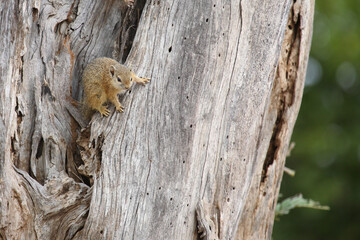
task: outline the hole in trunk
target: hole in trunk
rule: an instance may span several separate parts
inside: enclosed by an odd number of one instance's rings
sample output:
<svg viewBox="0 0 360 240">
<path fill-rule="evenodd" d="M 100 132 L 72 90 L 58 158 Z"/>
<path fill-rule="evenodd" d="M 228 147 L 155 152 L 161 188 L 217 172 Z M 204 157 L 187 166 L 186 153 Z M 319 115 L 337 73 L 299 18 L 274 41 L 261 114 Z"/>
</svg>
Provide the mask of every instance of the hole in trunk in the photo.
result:
<svg viewBox="0 0 360 240">
<path fill-rule="evenodd" d="M 39 159 L 42 155 L 44 142 L 43 138 L 41 138 L 38 145 L 36 155 L 36 159 Z"/>
</svg>

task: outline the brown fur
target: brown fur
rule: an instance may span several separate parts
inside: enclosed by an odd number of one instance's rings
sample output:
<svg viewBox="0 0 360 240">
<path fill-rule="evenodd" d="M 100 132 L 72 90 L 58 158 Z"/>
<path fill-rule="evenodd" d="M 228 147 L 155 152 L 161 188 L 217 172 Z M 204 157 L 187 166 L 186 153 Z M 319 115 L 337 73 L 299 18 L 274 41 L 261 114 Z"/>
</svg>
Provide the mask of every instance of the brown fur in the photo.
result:
<svg viewBox="0 0 360 240">
<path fill-rule="evenodd" d="M 82 78 L 84 89 L 84 98 L 82 106 L 83 110 L 82 111 L 87 119 L 89 119 L 94 111 L 98 111 L 103 116 L 109 116 L 110 112 L 108 108 L 104 104 L 108 102 L 113 103 L 117 111 L 123 112 L 124 108 L 121 104 L 118 98 L 118 94 L 125 93 L 131 86 L 134 81 L 141 84 L 145 84 L 149 82 L 150 78 L 142 78 L 135 76 L 137 75 L 125 66 L 110 58 L 96 58 L 87 65 L 84 71 Z M 121 81 L 117 80 L 120 78 Z"/>
</svg>

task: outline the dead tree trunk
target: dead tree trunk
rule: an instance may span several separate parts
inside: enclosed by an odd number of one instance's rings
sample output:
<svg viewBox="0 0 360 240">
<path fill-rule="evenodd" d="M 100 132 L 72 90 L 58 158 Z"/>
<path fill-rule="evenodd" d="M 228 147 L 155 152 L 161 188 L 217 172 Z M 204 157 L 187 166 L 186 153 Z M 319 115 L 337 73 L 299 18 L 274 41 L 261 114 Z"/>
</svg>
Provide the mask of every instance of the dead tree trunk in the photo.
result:
<svg viewBox="0 0 360 240">
<path fill-rule="evenodd" d="M 301 0 L 285 1 L 173 1 L 167 0 L 137 1 L 131 9 L 123 1 L 88 1 L 72 0 L 32 1 L 21 0 L 1 2 L 0 103 L 0 239 L 271 239 L 274 211 L 281 180 L 286 154 L 301 100 L 311 39 L 314 2 Z M 144 87 L 136 86 L 122 101 L 125 107 L 125 113 L 113 113 L 106 119 L 96 114 L 87 128 L 80 133 L 81 122 L 76 109 L 69 104 L 74 99 L 80 100 L 82 95 L 81 75 L 86 63 L 98 56 L 108 56 L 124 61 L 140 75 L 152 78 L 152 82 Z"/>
</svg>

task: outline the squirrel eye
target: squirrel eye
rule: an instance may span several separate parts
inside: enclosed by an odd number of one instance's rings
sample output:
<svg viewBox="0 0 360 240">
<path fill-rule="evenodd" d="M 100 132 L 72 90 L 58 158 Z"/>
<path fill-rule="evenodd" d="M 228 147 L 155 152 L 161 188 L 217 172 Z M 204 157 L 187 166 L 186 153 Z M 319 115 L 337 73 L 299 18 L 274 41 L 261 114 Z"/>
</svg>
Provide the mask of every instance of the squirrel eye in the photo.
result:
<svg viewBox="0 0 360 240">
<path fill-rule="evenodd" d="M 120 77 L 117 78 L 118 82 L 122 82 Z"/>
<path fill-rule="evenodd" d="M 130 81 L 133 81 L 133 78 L 130 78 Z"/>
</svg>

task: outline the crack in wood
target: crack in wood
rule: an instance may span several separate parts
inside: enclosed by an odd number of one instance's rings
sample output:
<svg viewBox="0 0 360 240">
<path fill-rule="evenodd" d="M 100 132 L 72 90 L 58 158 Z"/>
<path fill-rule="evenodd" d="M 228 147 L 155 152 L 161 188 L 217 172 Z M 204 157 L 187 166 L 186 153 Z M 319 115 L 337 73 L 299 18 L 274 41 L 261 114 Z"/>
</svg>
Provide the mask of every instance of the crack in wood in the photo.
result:
<svg viewBox="0 0 360 240">
<path fill-rule="evenodd" d="M 196 215 L 197 221 L 198 235 L 200 239 L 209 240 L 216 240 L 220 239 L 219 232 L 219 218 L 217 222 L 215 218 L 215 217 L 211 212 L 211 205 L 203 200 L 201 200 L 198 204 L 196 208 Z M 216 211 L 221 212 L 217 208 Z"/>
<path fill-rule="evenodd" d="M 132 46 L 140 19 L 140 17 L 144 8 L 146 1 L 147 0 L 137 0 L 134 5 L 130 8 L 125 9 L 124 16 L 125 16 L 122 20 L 120 26 L 119 47 L 119 51 L 118 56 L 114 56 L 115 58 L 120 59 L 120 62 L 125 62 L 129 54 L 132 47 Z"/>
<path fill-rule="evenodd" d="M 35 154 L 36 159 L 39 159 L 42 155 L 43 151 L 43 147 L 44 143 L 43 137 L 41 137 L 37 147 L 36 156 Z"/>
<path fill-rule="evenodd" d="M 261 183 L 264 183 L 266 179 L 268 169 L 278 157 L 278 152 L 283 143 L 280 136 L 283 130 L 287 127 L 285 118 L 288 110 L 294 103 L 295 93 L 295 86 L 297 77 L 300 49 L 300 35 L 301 31 L 300 26 L 300 15 L 297 9 L 299 7 L 295 0 L 290 10 L 287 26 L 285 31 L 284 40 L 282 44 L 281 52 L 277 70 L 277 74 L 274 83 L 272 91 L 271 105 L 277 110 L 277 116 L 275 121 L 272 135 L 269 146 L 263 166 L 261 179 Z"/>
<path fill-rule="evenodd" d="M 44 78 L 44 83 L 42 85 L 41 92 L 41 96 L 49 95 L 49 100 L 53 102 L 54 101 L 56 100 L 52 93 L 52 92 L 48 84 Z"/>
<path fill-rule="evenodd" d="M 104 140 L 104 136 L 99 136 L 96 141 L 93 139 L 92 143 L 89 144 L 90 134 L 90 127 L 82 130 L 77 141 L 78 147 L 83 164 L 78 167 L 78 172 L 84 176 L 88 181 L 90 186 L 92 186 L 94 181 L 94 177 L 99 174 L 101 165 L 102 157 L 102 147 Z"/>
</svg>

